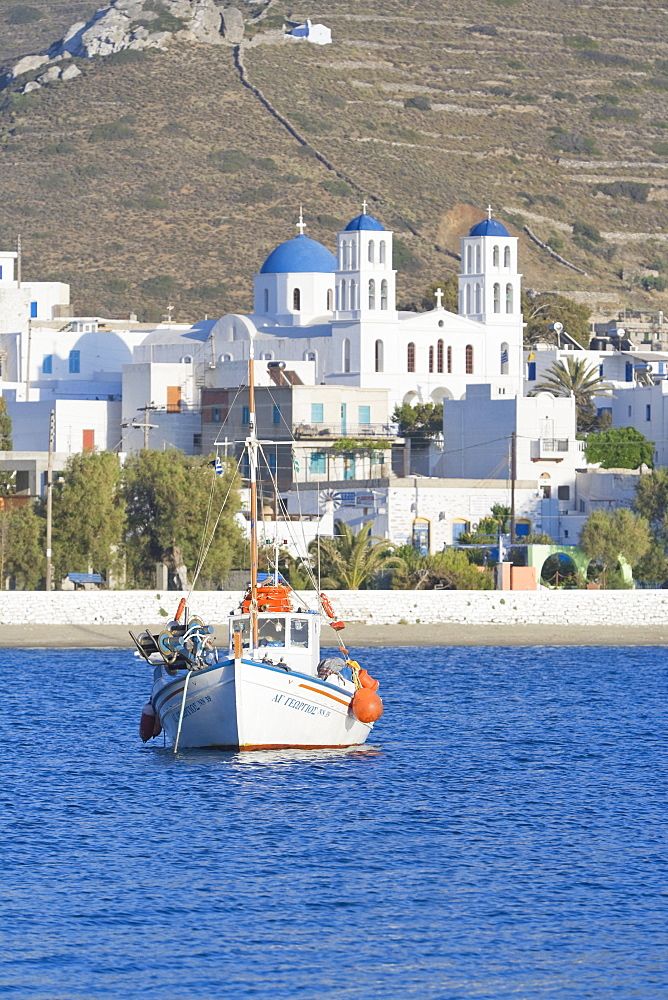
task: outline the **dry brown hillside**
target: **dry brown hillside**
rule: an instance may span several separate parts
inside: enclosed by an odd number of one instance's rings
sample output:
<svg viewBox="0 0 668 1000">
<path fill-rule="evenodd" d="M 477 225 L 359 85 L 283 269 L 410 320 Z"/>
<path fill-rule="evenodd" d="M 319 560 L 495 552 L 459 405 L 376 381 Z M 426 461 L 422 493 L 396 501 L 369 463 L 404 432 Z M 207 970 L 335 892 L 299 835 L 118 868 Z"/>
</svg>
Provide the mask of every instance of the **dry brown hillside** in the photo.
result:
<svg viewBox="0 0 668 1000">
<path fill-rule="evenodd" d="M 646 267 L 668 278 L 668 32 L 661 4 L 546 2 L 542 0 L 396 3 L 371 0 L 361 9 L 349 0 L 336 0 L 303 13 L 332 27 L 333 45 L 255 44 L 242 50 L 248 78 L 308 143 L 303 146 L 241 82 L 232 47 L 174 43 L 168 52 L 78 60 L 82 76 L 23 96 L 19 86 L 0 95 L 1 246 L 10 247 L 21 232 L 26 275 L 70 280 L 80 310 L 115 314 L 134 309 L 146 317 L 159 317 L 171 299 L 178 320 L 250 307 L 250 277 L 274 245 L 292 235 L 301 203 L 308 223 L 307 234 L 333 246 L 335 228 L 359 212 L 362 197 L 370 199 L 370 210 L 396 232 L 400 301 L 417 301 L 425 285 L 456 270 L 460 236 L 489 204 L 520 238 L 526 286 L 596 293 L 654 310 L 667 307 L 666 293 L 641 288 Z M 28 25 L 6 25 L 18 4 L 0 0 L 3 62 L 42 48 L 95 8 L 88 4 L 31 2 L 45 17 Z M 530 241 L 526 227 L 586 274 L 567 268 Z M 275 0 L 269 12 L 273 24 L 295 12 Z"/>
</svg>

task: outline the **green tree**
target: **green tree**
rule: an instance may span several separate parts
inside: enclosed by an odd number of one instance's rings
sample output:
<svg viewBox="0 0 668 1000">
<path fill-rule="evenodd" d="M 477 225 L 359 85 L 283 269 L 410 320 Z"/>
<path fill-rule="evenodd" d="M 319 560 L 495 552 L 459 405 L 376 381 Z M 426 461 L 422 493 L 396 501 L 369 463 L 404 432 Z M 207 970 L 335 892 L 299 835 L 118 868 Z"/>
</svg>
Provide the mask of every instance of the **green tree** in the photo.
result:
<svg viewBox="0 0 668 1000">
<path fill-rule="evenodd" d="M 28 504 L 24 506 L 12 508 L 8 511 L 0 511 L 0 588 L 4 588 L 6 579 L 11 577 L 16 590 L 34 590 L 39 587 L 45 577 L 45 546 L 44 542 L 45 522 L 35 505 Z"/>
<path fill-rule="evenodd" d="M 600 463 L 603 468 L 618 468 L 637 469 L 642 464 L 653 466 L 654 442 L 649 441 L 633 427 L 614 428 L 598 433 L 591 433 L 587 436 L 585 444 L 585 454 L 588 463 Z"/>
<path fill-rule="evenodd" d="M 364 523 L 357 534 L 346 522 L 337 521 L 335 525 L 337 533 L 334 538 L 323 538 L 319 539 L 321 576 L 322 585 L 327 588 L 352 590 L 369 589 L 373 581 L 382 571 L 399 568 L 402 560 L 394 555 L 394 546 L 390 543 L 371 535 L 372 522 Z M 317 558 L 318 541 L 309 544 L 309 551 L 313 558 Z"/>
<path fill-rule="evenodd" d="M 634 507 L 636 511 L 647 519 L 654 530 L 659 530 L 666 519 L 668 512 L 668 468 L 657 468 L 651 473 L 640 477 L 636 489 L 634 501 Z"/>
<path fill-rule="evenodd" d="M 419 305 L 421 311 L 428 311 L 436 308 L 436 294 L 439 287 L 443 293 L 442 306 L 447 311 L 457 314 L 459 309 L 459 280 L 457 274 L 452 274 L 430 284 L 424 291 Z"/>
<path fill-rule="evenodd" d="M 392 421 L 399 424 L 399 433 L 406 437 L 432 437 L 443 432 L 443 403 L 419 403 L 414 406 L 406 403 L 396 406 L 392 416 Z"/>
<path fill-rule="evenodd" d="M 668 559 L 663 545 L 659 542 L 654 540 L 646 554 L 640 559 L 634 570 L 634 577 L 638 580 L 644 583 L 662 585 L 668 577 Z"/>
<path fill-rule="evenodd" d="M 209 548 L 198 582 L 203 589 L 216 587 L 225 578 L 241 549 L 241 532 L 233 517 L 239 507 L 238 482 L 233 463 L 224 461 L 224 475 L 217 476 L 200 457 L 186 456 L 176 448 L 165 451 L 143 450 L 126 461 L 123 471 L 123 491 L 127 515 L 126 558 L 130 575 L 138 586 L 153 586 L 155 563 L 162 562 L 166 564 L 181 589 L 185 587 L 197 564 L 202 542 L 208 543 L 220 512 L 220 519 Z"/>
<path fill-rule="evenodd" d="M 610 511 L 596 510 L 592 512 L 583 526 L 580 538 L 580 546 L 589 558 L 598 561 L 602 567 L 602 583 L 606 587 L 606 577 L 608 570 L 614 569 L 621 556 L 634 568 L 650 549 L 652 539 L 648 521 L 640 515 L 635 514 L 627 508 L 618 508 Z"/>
<path fill-rule="evenodd" d="M 432 555 L 423 556 L 412 547 L 407 545 L 397 550 L 396 554 L 402 561 L 403 565 L 398 566 L 392 577 L 392 590 L 432 590 L 436 589 L 457 590 L 480 590 L 493 589 L 494 583 L 492 573 L 487 570 L 482 570 L 471 562 L 466 551 L 455 548 L 450 548 Z"/>
<path fill-rule="evenodd" d="M 63 578 L 68 572 L 97 572 L 106 577 L 108 571 L 117 563 L 119 551 L 122 545 L 125 517 L 124 504 L 120 489 L 121 469 L 118 454 L 111 452 L 87 452 L 71 455 L 62 474 L 62 482 L 56 483 L 53 493 L 53 552 L 55 579 Z"/>
<path fill-rule="evenodd" d="M 555 342 L 555 333 L 549 329 L 551 324 L 560 322 L 566 332 L 587 349 L 591 339 L 590 320 L 590 310 L 586 306 L 575 303 L 565 296 L 542 293 L 532 298 L 523 292 L 522 297 L 522 308 L 526 324 L 524 332 L 525 346 L 530 346 L 539 342 Z"/>
<path fill-rule="evenodd" d="M 7 410 L 6 400 L 0 395 L 0 451 L 11 451 L 13 446 L 12 441 L 12 422 Z"/>
<path fill-rule="evenodd" d="M 547 371 L 547 376 L 545 380 L 536 384 L 529 393 L 532 397 L 542 392 L 548 392 L 558 397 L 566 397 L 571 396 L 575 398 L 578 428 L 581 429 L 595 414 L 594 398 L 611 389 L 610 384 L 600 377 L 598 370 L 595 366 L 590 365 L 583 359 L 567 357 L 565 361 L 555 361 Z"/>
</svg>

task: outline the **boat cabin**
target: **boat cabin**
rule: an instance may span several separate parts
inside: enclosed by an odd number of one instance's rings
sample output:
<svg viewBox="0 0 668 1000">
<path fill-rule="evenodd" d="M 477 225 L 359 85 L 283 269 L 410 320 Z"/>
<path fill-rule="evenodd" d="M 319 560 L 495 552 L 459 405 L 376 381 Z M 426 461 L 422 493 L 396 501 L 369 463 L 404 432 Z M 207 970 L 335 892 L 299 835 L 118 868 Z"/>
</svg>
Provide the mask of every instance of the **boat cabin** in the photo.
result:
<svg viewBox="0 0 668 1000">
<path fill-rule="evenodd" d="M 229 634 L 229 654 L 234 657 L 234 636 L 237 632 L 241 633 L 242 650 L 245 656 L 275 665 L 285 665 L 300 672 L 316 675 L 319 658 L 319 643 L 320 621 L 317 612 L 306 611 L 287 613 L 258 613 L 258 649 L 251 649 L 251 627 L 250 614 L 241 613 L 230 617 Z"/>
</svg>

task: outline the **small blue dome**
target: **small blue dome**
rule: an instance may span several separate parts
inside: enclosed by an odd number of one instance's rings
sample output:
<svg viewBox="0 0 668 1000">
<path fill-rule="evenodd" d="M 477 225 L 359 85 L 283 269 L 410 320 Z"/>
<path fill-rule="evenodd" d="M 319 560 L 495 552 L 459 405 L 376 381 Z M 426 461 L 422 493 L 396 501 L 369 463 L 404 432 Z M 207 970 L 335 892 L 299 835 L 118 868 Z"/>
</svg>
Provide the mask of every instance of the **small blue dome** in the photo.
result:
<svg viewBox="0 0 668 1000">
<path fill-rule="evenodd" d="M 333 253 L 322 244 L 300 233 L 297 237 L 286 241 L 274 249 L 268 256 L 260 269 L 260 273 L 278 274 L 311 272 L 330 273 L 336 270 L 337 262 Z"/>
<path fill-rule="evenodd" d="M 473 227 L 469 233 L 469 237 L 478 236 L 486 236 L 509 237 L 510 235 L 505 226 L 494 219 L 484 219 Z"/>
<path fill-rule="evenodd" d="M 351 220 L 345 228 L 345 231 L 353 231 L 366 230 L 385 231 L 385 228 L 379 220 L 368 214 L 364 213 Z"/>
</svg>

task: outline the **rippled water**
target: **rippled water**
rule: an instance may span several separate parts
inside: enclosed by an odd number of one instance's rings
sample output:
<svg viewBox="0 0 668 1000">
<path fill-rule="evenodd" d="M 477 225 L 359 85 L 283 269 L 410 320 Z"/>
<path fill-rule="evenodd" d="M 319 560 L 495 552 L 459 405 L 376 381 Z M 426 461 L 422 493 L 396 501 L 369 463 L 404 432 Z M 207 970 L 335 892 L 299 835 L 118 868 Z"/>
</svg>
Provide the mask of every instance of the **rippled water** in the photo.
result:
<svg viewBox="0 0 668 1000">
<path fill-rule="evenodd" d="M 0 828 L 4 887 L 0 995 L 30 1000 L 293 998 L 415 998 L 663 1000 L 668 996 L 668 910 L 666 899 L 665 649 L 464 648 L 366 650 L 358 658 L 381 680 L 386 709 L 370 747 L 354 752 L 179 753 L 139 742 L 136 725 L 151 684 L 149 670 L 122 651 L 0 651 L 4 691 L 0 726 L 3 747 Z"/>
</svg>

